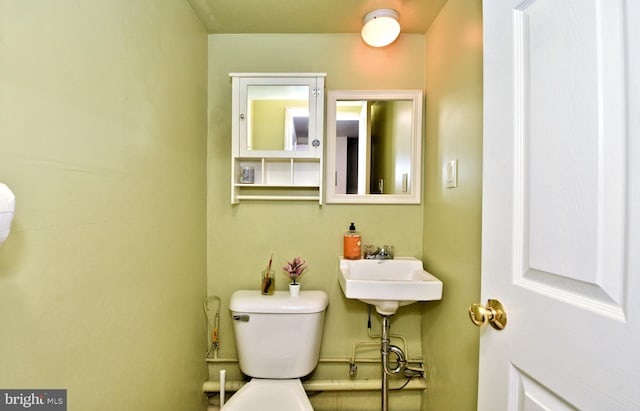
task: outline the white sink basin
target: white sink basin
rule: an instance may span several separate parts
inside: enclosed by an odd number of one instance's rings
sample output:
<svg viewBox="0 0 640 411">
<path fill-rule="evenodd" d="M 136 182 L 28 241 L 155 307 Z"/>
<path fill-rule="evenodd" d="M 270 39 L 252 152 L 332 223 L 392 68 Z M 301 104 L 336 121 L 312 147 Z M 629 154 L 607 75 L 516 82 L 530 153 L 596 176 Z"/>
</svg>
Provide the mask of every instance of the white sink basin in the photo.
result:
<svg viewBox="0 0 640 411">
<path fill-rule="evenodd" d="M 359 300 L 375 306 L 377 312 L 383 315 L 393 315 L 400 306 L 404 306 L 419 301 L 441 300 L 442 296 L 442 282 L 437 278 L 424 270 L 421 261 L 412 257 L 398 257 L 388 260 L 372 260 L 368 259 L 350 260 L 340 257 L 338 281 L 346 298 Z"/>
</svg>

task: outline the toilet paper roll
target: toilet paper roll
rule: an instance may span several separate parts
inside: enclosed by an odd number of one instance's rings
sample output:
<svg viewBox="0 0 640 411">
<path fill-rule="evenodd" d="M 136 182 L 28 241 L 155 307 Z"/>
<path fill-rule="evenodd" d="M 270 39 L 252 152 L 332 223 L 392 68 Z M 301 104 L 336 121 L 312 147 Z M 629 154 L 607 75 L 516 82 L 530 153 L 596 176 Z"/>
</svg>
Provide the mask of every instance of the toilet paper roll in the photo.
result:
<svg viewBox="0 0 640 411">
<path fill-rule="evenodd" d="M 12 191 L 4 184 L 0 183 L 0 244 L 2 244 L 7 238 L 10 232 L 11 225 L 15 211 L 15 197 Z"/>
</svg>

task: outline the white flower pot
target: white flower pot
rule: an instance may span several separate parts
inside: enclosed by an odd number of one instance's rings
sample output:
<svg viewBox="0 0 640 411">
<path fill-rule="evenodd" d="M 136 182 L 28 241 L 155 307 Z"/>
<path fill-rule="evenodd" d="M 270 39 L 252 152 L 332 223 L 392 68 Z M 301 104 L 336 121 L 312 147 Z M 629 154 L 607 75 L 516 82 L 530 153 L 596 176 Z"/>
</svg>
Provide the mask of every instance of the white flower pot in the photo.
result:
<svg viewBox="0 0 640 411">
<path fill-rule="evenodd" d="M 300 290 L 300 285 L 299 283 L 295 284 L 291 283 L 289 285 L 290 296 L 295 297 L 299 296 Z"/>
</svg>

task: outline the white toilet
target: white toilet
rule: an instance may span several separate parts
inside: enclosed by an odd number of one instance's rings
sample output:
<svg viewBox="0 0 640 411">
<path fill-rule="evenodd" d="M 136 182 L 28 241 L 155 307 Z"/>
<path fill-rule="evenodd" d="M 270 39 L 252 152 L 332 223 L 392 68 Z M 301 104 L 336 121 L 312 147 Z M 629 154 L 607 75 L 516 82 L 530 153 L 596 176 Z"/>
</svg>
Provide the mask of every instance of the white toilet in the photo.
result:
<svg viewBox="0 0 640 411">
<path fill-rule="evenodd" d="M 310 374 L 316 366 L 318 361 L 326 307 L 328 303 L 328 295 L 322 291 L 301 291 L 298 297 L 290 296 L 289 291 L 277 291 L 272 295 L 263 295 L 257 290 L 239 290 L 232 295 L 230 302 L 240 369 L 252 379 L 230 398 L 221 410 L 228 411 L 314 411 L 299 379 Z"/>
</svg>

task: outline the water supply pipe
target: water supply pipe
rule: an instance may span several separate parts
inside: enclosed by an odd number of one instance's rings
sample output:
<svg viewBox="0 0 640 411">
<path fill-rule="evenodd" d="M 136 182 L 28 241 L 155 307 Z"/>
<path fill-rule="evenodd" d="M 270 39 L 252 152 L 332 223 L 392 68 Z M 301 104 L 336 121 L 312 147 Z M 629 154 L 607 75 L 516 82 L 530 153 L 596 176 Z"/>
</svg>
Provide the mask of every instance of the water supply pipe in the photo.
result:
<svg viewBox="0 0 640 411">
<path fill-rule="evenodd" d="M 225 401 L 225 394 L 226 374 L 226 370 L 220 370 L 220 407 L 221 409 L 224 405 Z"/>
<path fill-rule="evenodd" d="M 219 314 L 221 302 L 220 298 L 217 296 L 208 296 L 203 303 L 203 308 L 205 312 L 207 319 L 207 325 L 211 327 L 211 344 L 205 356 L 209 359 L 212 355 L 214 358 L 218 358 L 219 340 L 219 336 L 218 332 L 219 328 L 219 320 L 220 316 Z M 214 319 L 212 324 L 209 305 L 210 301 L 216 301 L 217 306 Z"/>
</svg>

